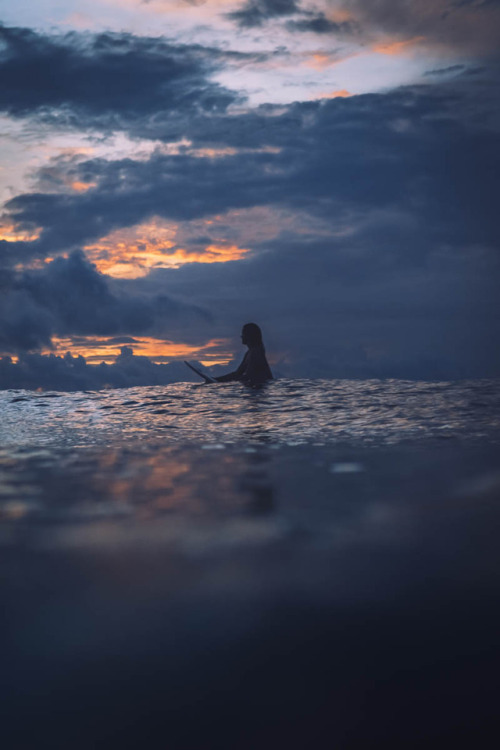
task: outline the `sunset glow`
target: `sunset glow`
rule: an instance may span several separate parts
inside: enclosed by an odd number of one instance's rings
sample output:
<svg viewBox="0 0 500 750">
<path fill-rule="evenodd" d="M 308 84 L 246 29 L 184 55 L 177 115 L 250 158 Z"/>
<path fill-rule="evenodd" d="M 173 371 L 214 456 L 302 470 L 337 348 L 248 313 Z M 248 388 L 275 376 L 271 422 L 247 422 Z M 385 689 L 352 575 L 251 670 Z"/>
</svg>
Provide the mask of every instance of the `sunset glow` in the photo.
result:
<svg viewBox="0 0 500 750">
<path fill-rule="evenodd" d="M 42 354 L 54 354 L 61 357 L 68 352 L 74 357 L 83 356 L 89 364 L 98 364 L 103 361 L 109 364 L 114 362 L 122 347 L 132 348 L 134 356 L 145 356 L 155 363 L 167 363 L 177 359 L 192 359 L 200 361 L 204 366 L 219 364 L 225 364 L 231 359 L 230 342 L 225 339 L 214 339 L 201 346 L 148 337 L 125 337 L 121 340 L 116 338 L 94 336 L 92 337 L 53 337 L 53 348 L 44 350 Z"/>
<path fill-rule="evenodd" d="M 13 243 L 20 241 L 30 242 L 39 238 L 42 229 L 32 230 L 23 230 L 14 224 L 0 224 L 0 241 L 12 242 Z"/>
<path fill-rule="evenodd" d="M 304 64 L 305 65 L 312 68 L 316 70 L 322 70 L 327 67 L 333 65 L 339 61 L 336 58 L 326 53 L 321 53 L 319 52 L 314 54 L 305 61 Z"/>
<path fill-rule="evenodd" d="M 85 247 L 87 256 L 100 272 L 116 278 L 132 279 L 146 276 L 154 268 L 177 268 L 187 263 L 217 263 L 241 259 L 250 250 L 224 242 L 220 244 L 210 244 L 202 249 L 190 250 L 184 247 L 178 247 L 176 241 L 177 225 L 157 219 L 134 227 L 117 230 L 98 241 Z"/>
<path fill-rule="evenodd" d="M 331 99 L 340 97 L 341 98 L 346 98 L 352 96 L 350 92 L 345 89 L 336 90 L 331 92 L 325 93 L 321 93 L 318 98 L 326 98 Z"/>
<path fill-rule="evenodd" d="M 79 181 L 75 181 L 71 183 L 71 185 L 72 189 L 78 192 L 85 192 L 91 188 L 96 186 L 96 182 L 89 182 L 87 183 Z"/>
</svg>

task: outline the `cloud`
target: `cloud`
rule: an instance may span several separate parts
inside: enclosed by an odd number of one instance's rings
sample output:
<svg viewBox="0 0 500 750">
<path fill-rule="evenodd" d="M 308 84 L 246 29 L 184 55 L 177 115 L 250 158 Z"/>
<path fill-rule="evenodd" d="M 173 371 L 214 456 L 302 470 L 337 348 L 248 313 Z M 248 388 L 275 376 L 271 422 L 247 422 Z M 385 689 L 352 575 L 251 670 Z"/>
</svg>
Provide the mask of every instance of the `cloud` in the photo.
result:
<svg viewBox="0 0 500 750">
<path fill-rule="evenodd" d="M 189 153 L 167 154 L 155 151 L 148 159 L 90 160 L 80 163 L 78 180 L 97 185 L 83 192 L 57 193 L 26 193 L 6 203 L 9 220 L 21 229 L 37 226 L 42 232 L 37 240 L 4 243 L 5 263 L 21 257 L 46 257 L 96 242 L 118 228 L 135 226 L 156 217 L 181 223 L 211 217 L 234 209 L 245 210 L 257 206 L 269 206 L 307 213 L 330 222 L 333 230 L 349 211 L 355 212 L 394 207 L 414 214 L 434 240 L 446 243 L 496 243 L 497 214 L 494 195 L 498 194 L 500 137 L 490 88 L 462 82 L 458 85 L 410 87 L 384 94 L 356 96 L 295 104 L 283 109 L 260 108 L 253 112 L 209 118 L 206 128 L 196 119 L 187 126 L 189 138 L 199 146 L 223 145 L 235 149 L 221 158 L 207 159 Z M 233 244 L 248 248 L 244 236 Z M 218 246 L 216 237 L 206 245 Z"/>
<path fill-rule="evenodd" d="M 126 33 L 107 33 L 95 34 L 73 32 L 62 35 L 43 34 L 29 29 L 0 26 L 0 75 L 3 81 L 0 96 L 0 110 L 16 117 L 37 116 L 54 125 L 70 125 L 75 128 L 92 126 L 110 130 L 120 128 L 122 119 L 128 120 L 165 113 L 220 112 L 238 99 L 237 95 L 210 80 L 210 76 L 229 60 L 237 61 L 247 59 L 247 55 L 194 45 L 175 44 L 160 37 L 141 37 Z"/>
<path fill-rule="evenodd" d="M 18 272 L 7 272 L 4 277 L 0 308 L 2 327 L 0 334 L 0 352 L 12 353 L 50 348 L 52 336 L 83 335 L 113 336 L 121 333 L 130 335 L 165 330 L 180 320 L 185 321 L 187 326 L 194 317 L 199 328 L 203 328 L 209 317 L 201 308 L 178 301 L 160 292 L 147 298 L 128 293 L 122 288 L 122 294 L 112 290 L 107 277 L 97 272 L 81 252 L 75 252 L 67 258 L 58 258 L 38 270 Z"/>
<path fill-rule="evenodd" d="M 329 18 L 322 12 L 314 12 L 303 10 L 300 13 L 300 18 L 288 21 L 285 27 L 290 31 L 310 33 L 321 35 L 347 35 L 352 36 L 357 32 L 352 22 L 348 21 L 334 21 Z"/>
<path fill-rule="evenodd" d="M 288 18 L 294 16 L 291 20 L 286 21 L 285 28 L 291 32 L 305 32 L 322 35 L 329 34 L 353 36 L 357 33 L 356 25 L 350 20 L 333 20 L 320 10 L 309 10 L 295 0 L 247 0 L 238 10 L 224 14 L 226 18 L 235 22 L 240 29 L 250 29 L 264 26 L 270 21 Z"/>
<path fill-rule="evenodd" d="M 50 390 L 72 391 L 79 390 L 96 390 L 109 387 L 120 388 L 150 385 L 162 385 L 182 381 L 201 381 L 180 361 L 167 364 L 155 364 L 146 357 L 134 356 L 131 347 L 121 347 L 121 353 L 112 364 L 102 363 L 98 365 L 88 364 L 83 356 L 74 357 L 69 353 L 63 356 L 32 354 L 24 354 L 20 356 L 19 361 L 15 363 L 8 357 L 0 358 L 0 389 L 24 389 L 35 390 L 39 388 Z"/>
<path fill-rule="evenodd" d="M 462 73 L 466 70 L 466 66 L 461 64 L 456 65 L 448 66 L 444 68 L 435 69 L 427 71 L 424 75 L 425 77 L 438 76 L 453 74 L 458 74 Z"/>
<path fill-rule="evenodd" d="M 285 19 L 284 28 L 290 32 L 310 33 L 320 36 L 342 36 L 364 47 L 370 46 L 379 50 L 385 47 L 395 54 L 403 52 L 416 41 L 429 49 L 446 55 L 479 57 L 497 55 L 500 47 L 500 3 L 496 0 L 424 0 L 417 2 L 395 2 L 391 0 L 325 0 L 320 8 L 316 3 L 313 7 L 291 0 L 249 0 L 237 10 L 225 15 L 243 29 L 261 27 L 270 21 Z"/>
<path fill-rule="evenodd" d="M 498 55 L 500 44 L 500 5 L 497 0 L 486 2 L 482 0 L 419 0 L 419 2 L 404 2 L 396 3 L 392 0 L 341 0 L 333 6 L 340 7 L 352 17 L 365 40 L 377 44 L 387 38 L 399 43 L 417 37 L 424 37 L 426 46 L 444 54 L 484 56 Z"/>
<path fill-rule="evenodd" d="M 248 0 L 238 10 L 225 14 L 226 17 L 235 22 L 241 28 L 245 29 L 259 27 L 263 25 L 271 19 L 289 16 L 299 12 L 299 7 L 295 0 Z"/>
</svg>

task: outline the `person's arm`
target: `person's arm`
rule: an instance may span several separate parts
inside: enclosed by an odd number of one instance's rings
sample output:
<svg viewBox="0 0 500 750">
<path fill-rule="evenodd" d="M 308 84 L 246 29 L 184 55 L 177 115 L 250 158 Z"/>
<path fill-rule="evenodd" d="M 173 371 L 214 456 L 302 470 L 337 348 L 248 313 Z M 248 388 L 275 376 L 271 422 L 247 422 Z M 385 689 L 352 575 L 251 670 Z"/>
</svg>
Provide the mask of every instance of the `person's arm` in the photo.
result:
<svg viewBox="0 0 500 750">
<path fill-rule="evenodd" d="M 216 377 L 215 380 L 219 382 L 224 382 L 237 381 L 241 380 L 245 371 L 248 354 L 247 352 L 237 370 L 233 372 L 220 376 Z"/>
</svg>

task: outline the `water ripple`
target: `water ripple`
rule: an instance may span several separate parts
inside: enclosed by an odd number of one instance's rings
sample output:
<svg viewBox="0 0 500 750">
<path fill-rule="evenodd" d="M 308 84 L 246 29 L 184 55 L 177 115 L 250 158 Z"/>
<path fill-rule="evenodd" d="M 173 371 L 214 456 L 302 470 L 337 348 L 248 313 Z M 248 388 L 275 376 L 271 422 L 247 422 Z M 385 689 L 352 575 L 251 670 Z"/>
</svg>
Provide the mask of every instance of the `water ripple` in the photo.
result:
<svg viewBox="0 0 500 750">
<path fill-rule="evenodd" d="M 470 440 L 490 438 L 496 440 L 500 430 L 500 382 L 493 380 L 430 383 L 392 380 L 379 381 L 278 380 L 257 391 L 232 383 L 206 387 L 187 383 L 83 393 L 56 393 L 20 391 L 0 391 L 1 426 L 0 439 L 4 446 L 15 445 L 87 446 L 139 441 L 202 444 L 271 444 L 282 445 L 319 442 L 329 444 L 348 440 L 393 444 L 409 440 L 457 438 Z"/>
</svg>

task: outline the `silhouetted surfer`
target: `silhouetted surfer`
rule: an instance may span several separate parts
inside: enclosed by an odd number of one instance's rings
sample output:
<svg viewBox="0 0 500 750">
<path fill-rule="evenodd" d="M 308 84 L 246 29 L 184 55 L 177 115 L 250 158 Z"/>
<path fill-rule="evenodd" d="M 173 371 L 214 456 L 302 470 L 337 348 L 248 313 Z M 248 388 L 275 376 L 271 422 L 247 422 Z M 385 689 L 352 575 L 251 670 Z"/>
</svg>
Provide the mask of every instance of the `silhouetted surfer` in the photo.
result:
<svg viewBox="0 0 500 750">
<path fill-rule="evenodd" d="M 273 378 L 271 371 L 266 358 L 262 337 L 261 329 L 254 323 L 249 323 L 243 326 L 241 337 L 242 343 L 249 348 L 237 370 L 222 376 L 217 377 L 216 380 L 220 382 L 235 381 L 240 381 L 248 385 L 256 385 L 261 384 Z"/>
</svg>

